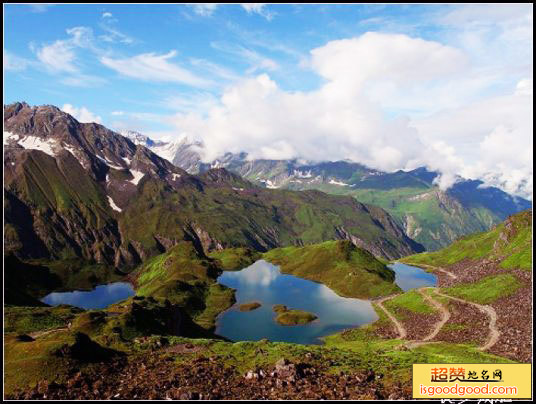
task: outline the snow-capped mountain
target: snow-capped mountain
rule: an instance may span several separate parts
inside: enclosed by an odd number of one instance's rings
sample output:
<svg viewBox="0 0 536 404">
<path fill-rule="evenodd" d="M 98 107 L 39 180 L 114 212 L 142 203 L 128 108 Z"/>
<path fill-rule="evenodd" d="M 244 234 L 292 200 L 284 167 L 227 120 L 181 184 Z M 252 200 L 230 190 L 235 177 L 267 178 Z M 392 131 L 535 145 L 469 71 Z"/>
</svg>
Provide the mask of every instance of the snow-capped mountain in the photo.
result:
<svg viewBox="0 0 536 404">
<path fill-rule="evenodd" d="M 271 189 L 283 189 L 300 190 L 317 189 L 328 193 L 350 195 L 363 202 L 379 205 L 391 213 L 401 226 L 405 227 L 407 234 L 430 249 L 436 249 L 449 244 L 459 237 L 472 232 L 488 230 L 492 226 L 502 221 L 509 215 L 531 207 L 531 203 L 524 199 L 507 193 L 498 188 L 485 186 L 482 181 L 460 179 L 448 190 L 440 190 L 434 182 L 438 174 L 423 167 L 410 171 L 382 172 L 351 161 L 344 161 L 313 163 L 296 160 L 250 160 L 246 153 L 227 153 L 207 164 L 201 161 L 202 143 L 183 138 L 175 142 L 156 142 L 136 132 L 135 139 L 142 140 L 156 154 L 192 174 L 202 173 L 212 168 L 225 168 L 260 186 Z"/>
<path fill-rule="evenodd" d="M 193 174 L 196 174 L 205 170 L 200 167 L 202 165 L 199 151 L 202 147 L 202 143 L 193 141 L 187 137 L 184 137 L 179 140 L 170 142 L 166 142 L 152 139 L 138 132 L 129 130 L 119 132 L 124 136 L 132 140 L 135 144 L 139 144 L 151 149 L 154 153 L 175 165 Z"/>
</svg>

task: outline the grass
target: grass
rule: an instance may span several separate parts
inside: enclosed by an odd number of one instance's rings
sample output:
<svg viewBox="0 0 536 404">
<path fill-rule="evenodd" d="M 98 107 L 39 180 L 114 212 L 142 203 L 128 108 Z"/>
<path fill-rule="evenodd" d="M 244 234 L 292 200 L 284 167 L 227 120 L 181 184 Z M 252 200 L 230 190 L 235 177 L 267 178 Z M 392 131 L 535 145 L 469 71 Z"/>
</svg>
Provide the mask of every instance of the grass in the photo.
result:
<svg viewBox="0 0 536 404">
<path fill-rule="evenodd" d="M 505 221 L 490 231 L 473 234 L 459 239 L 448 247 L 438 251 L 418 254 L 402 258 L 400 262 L 417 265 L 421 264 L 439 267 L 449 266 L 465 260 L 472 261 L 478 261 L 484 259 L 499 259 L 501 267 L 505 269 L 523 269 L 530 270 L 532 266 L 532 211 L 525 211 L 511 216 Z"/>
<path fill-rule="evenodd" d="M 442 290 L 447 294 L 477 303 L 482 304 L 490 304 L 503 297 L 509 296 L 515 293 L 521 284 L 513 274 L 501 274 L 499 275 L 490 276 L 480 279 L 478 282 L 470 284 L 464 284 L 444 289 Z"/>
<path fill-rule="evenodd" d="M 341 296 L 361 298 L 371 298 L 390 294 L 400 290 L 394 283 L 394 273 L 367 251 L 357 247 L 348 241 L 331 241 L 303 247 L 288 247 L 271 250 L 262 256 L 266 260 L 281 267 L 281 272 L 322 283 L 329 287 Z"/>
<path fill-rule="evenodd" d="M 287 311 L 288 309 L 286 305 L 278 304 L 272 306 L 272 310 L 277 313 L 279 313 Z"/>
<path fill-rule="evenodd" d="M 422 296 L 416 290 L 411 290 L 385 302 L 384 305 L 387 309 L 394 313 L 397 318 L 403 320 L 404 315 L 402 314 L 404 310 L 420 314 L 432 314 L 436 312 L 436 310 L 426 302 Z"/>
<path fill-rule="evenodd" d="M 75 316 L 83 311 L 75 307 L 66 305 L 61 305 L 54 307 L 26 307 L 22 306 L 12 307 L 8 306 L 4 308 L 4 333 L 13 333 L 24 334 L 38 331 L 42 331 L 66 326 L 68 322 L 75 318 Z"/>
<path fill-rule="evenodd" d="M 261 254 L 251 249 L 243 247 L 238 248 L 228 248 L 220 251 L 216 251 L 209 253 L 209 257 L 219 261 L 219 267 L 225 271 L 240 270 L 251 265 L 261 257 Z"/>
<path fill-rule="evenodd" d="M 216 279 L 221 272 L 221 260 L 207 257 L 196 249 L 191 242 L 180 242 L 166 253 L 153 257 L 136 270 L 137 295 L 164 298 L 182 307 L 195 323 L 208 330 L 214 329 L 216 317 L 235 303 L 234 290 L 216 283 Z M 236 249 L 232 256 L 238 256 Z"/>
<path fill-rule="evenodd" d="M 86 311 L 76 314 L 71 329 L 55 332 L 39 337 L 33 342 L 19 342 L 13 332 L 5 334 L 4 342 L 5 362 L 4 377 L 6 394 L 16 389 L 34 385 L 41 380 L 63 382 L 74 365 L 81 373 L 98 372 L 98 364 L 92 364 L 54 355 L 55 351 L 66 344 L 72 346 L 76 332 L 84 332 L 103 347 L 122 352 L 128 356 L 137 355 L 163 355 L 169 357 L 178 365 L 188 364 L 200 357 L 209 357 L 220 366 L 234 369 L 239 374 L 243 374 L 249 370 L 261 367 L 267 370 L 282 358 L 295 362 L 306 362 L 327 373 L 350 372 L 371 369 L 384 375 L 383 383 L 408 383 L 411 379 L 412 363 L 509 363 L 507 359 L 481 352 L 471 345 L 439 343 L 421 346 L 413 350 L 402 350 L 403 341 L 377 338 L 373 330 L 388 321 L 378 310 L 379 319 L 374 323 L 323 338 L 325 345 L 304 345 L 263 340 L 254 342 L 232 342 L 203 338 L 191 338 L 170 335 L 165 319 L 170 317 L 168 304 L 162 299 L 133 297 L 102 311 Z M 156 350 L 153 342 L 160 340 L 164 335 L 170 344 L 190 344 L 203 347 L 199 352 L 171 354 Z M 136 343 L 137 336 L 147 336 L 145 343 Z"/>
<path fill-rule="evenodd" d="M 279 325 L 290 326 L 302 325 L 310 323 L 318 318 L 315 314 L 301 310 L 291 309 L 292 310 L 279 311 L 275 319 L 275 320 Z"/>
</svg>

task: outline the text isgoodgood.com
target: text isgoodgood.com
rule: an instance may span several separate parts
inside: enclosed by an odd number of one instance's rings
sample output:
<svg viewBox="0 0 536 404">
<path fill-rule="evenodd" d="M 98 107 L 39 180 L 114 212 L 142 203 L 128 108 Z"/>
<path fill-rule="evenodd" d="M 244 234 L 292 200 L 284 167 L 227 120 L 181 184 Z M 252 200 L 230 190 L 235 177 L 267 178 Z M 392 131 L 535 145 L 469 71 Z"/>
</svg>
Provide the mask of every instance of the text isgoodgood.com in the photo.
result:
<svg viewBox="0 0 536 404">
<path fill-rule="evenodd" d="M 480 386 L 461 386 L 458 384 L 451 386 L 426 386 L 422 384 L 420 386 L 420 394 L 431 396 L 448 395 L 463 396 L 477 394 L 496 396 L 509 395 L 517 395 L 517 387 L 513 386 L 491 386 L 487 384 Z"/>
</svg>

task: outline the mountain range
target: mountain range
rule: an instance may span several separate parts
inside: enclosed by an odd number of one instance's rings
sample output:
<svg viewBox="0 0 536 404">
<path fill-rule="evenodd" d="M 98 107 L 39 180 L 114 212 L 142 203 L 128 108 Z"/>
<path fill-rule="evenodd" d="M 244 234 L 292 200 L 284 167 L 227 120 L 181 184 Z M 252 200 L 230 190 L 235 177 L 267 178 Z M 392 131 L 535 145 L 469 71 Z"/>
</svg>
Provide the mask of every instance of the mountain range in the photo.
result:
<svg viewBox="0 0 536 404">
<path fill-rule="evenodd" d="M 128 131 L 122 133 L 137 144 L 144 145 L 163 158 L 192 174 L 202 173 L 215 167 L 223 167 L 262 187 L 273 189 L 308 190 L 313 189 L 336 195 L 349 195 L 362 202 L 379 206 L 389 212 L 399 226 L 403 227 L 408 236 L 431 250 L 445 247 L 460 237 L 471 233 L 488 230 L 504 220 L 511 214 L 530 208 L 531 202 L 520 197 L 511 195 L 495 187 L 486 186 L 482 181 L 459 178 L 453 186 L 446 190 L 440 189 L 434 182 L 439 174 L 423 167 L 408 171 L 385 172 L 369 168 L 356 162 L 344 161 L 312 163 L 295 160 L 251 160 L 246 153 L 227 153 L 211 162 L 205 163 L 201 159 L 203 144 L 185 137 L 175 142 L 155 141 L 138 132 Z"/>
<path fill-rule="evenodd" d="M 336 239 L 346 239 L 380 257 L 392 259 L 424 250 L 422 246 L 407 236 L 401 226 L 383 208 L 359 202 L 351 196 L 331 195 L 315 190 L 299 192 L 261 187 L 223 168 L 208 169 L 197 175 L 191 174 L 158 155 L 145 146 L 95 123 L 80 123 L 70 115 L 53 106 L 30 106 L 24 102 L 4 106 L 4 251 L 21 259 L 43 259 L 56 260 L 74 258 L 111 265 L 121 268 L 133 267 L 150 257 L 165 251 L 183 240 L 192 242 L 198 250 L 205 253 L 229 247 L 247 247 L 260 251 L 282 246 L 301 245 Z"/>
</svg>

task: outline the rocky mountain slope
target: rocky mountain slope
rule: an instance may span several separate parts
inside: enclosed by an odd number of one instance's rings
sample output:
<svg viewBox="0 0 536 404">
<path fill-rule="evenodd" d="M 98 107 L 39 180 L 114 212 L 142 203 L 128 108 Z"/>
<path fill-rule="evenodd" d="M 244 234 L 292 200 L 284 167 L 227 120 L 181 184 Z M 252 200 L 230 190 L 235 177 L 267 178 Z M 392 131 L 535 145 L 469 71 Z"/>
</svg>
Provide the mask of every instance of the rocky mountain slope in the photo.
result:
<svg viewBox="0 0 536 404">
<path fill-rule="evenodd" d="M 400 261 L 413 265 L 420 266 L 436 273 L 439 279 L 438 285 L 442 294 L 458 302 L 467 302 L 490 312 L 489 330 L 495 329 L 493 337 L 487 345 L 489 352 L 522 362 L 530 362 L 532 357 L 532 295 L 533 291 L 532 272 L 532 211 L 528 210 L 511 216 L 491 230 L 464 237 L 442 250 L 405 257 Z M 477 318 L 482 318 L 481 310 L 477 313 Z"/>
<path fill-rule="evenodd" d="M 298 190 L 317 189 L 330 194 L 350 195 L 362 202 L 376 205 L 386 209 L 405 230 L 409 236 L 425 246 L 429 250 L 434 250 L 448 245 L 459 237 L 471 233 L 488 230 L 494 225 L 499 223 L 509 215 L 531 207 L 531 203 L 523 198 L 512 196 L 494 187 L 484 187 L 481 181 L 459 179 L 457 183 L 446 191 L 440 189 L 433 183 L 438 174 L 422 168 L 407 172 L 401 171 L 390 173 L 374 170 L 357 163 L 346 161 L 314 163 L 302 163 L 295 160 L 248 160 L 247 154 L 227 154 L 209 164 L 201 162 L 199 153 L 203 145 L 198 142 L 190 142 L 185 138 L 176 143 L 171 142 L 154 144 L 153 140 L 136 133 L 126 135 L 144 137 L 143 143 L 157 154 L 191 173 L 202 172 L 214 167 L 224 167 L 261 186 L 273 189 L 279 188 Z"/>
<path fill-rule="evenodd" d="M 347 239 L 381 257 L 395 258 L 421 250 L 421 246 L 406 236 L 403 230 L 387 212 L 380 208 L 360 203 L 350 196 L 333 196 L 314 190 L 303 192 L 266 189 L 255 185 L 223 169 L 210 170 L 201 175 L 191 175 L 155 154 L 151 150 L 97 124 L 81 124 L 71 116 L 52 106 L 31 107 L 23 102 L 4 106 L 4 123 L 5 251 L 23 259 L 34 258 L 62 259 L 77 257 L 121 267 L 133 266 L 149 257 L 165 251 L 182 240 L 191 241 L 201 251 L 206 252 L 231 247 L 247 246 L 262 251 L 281 246 L 298 245 L 336 239 Z"/>
</svg>

